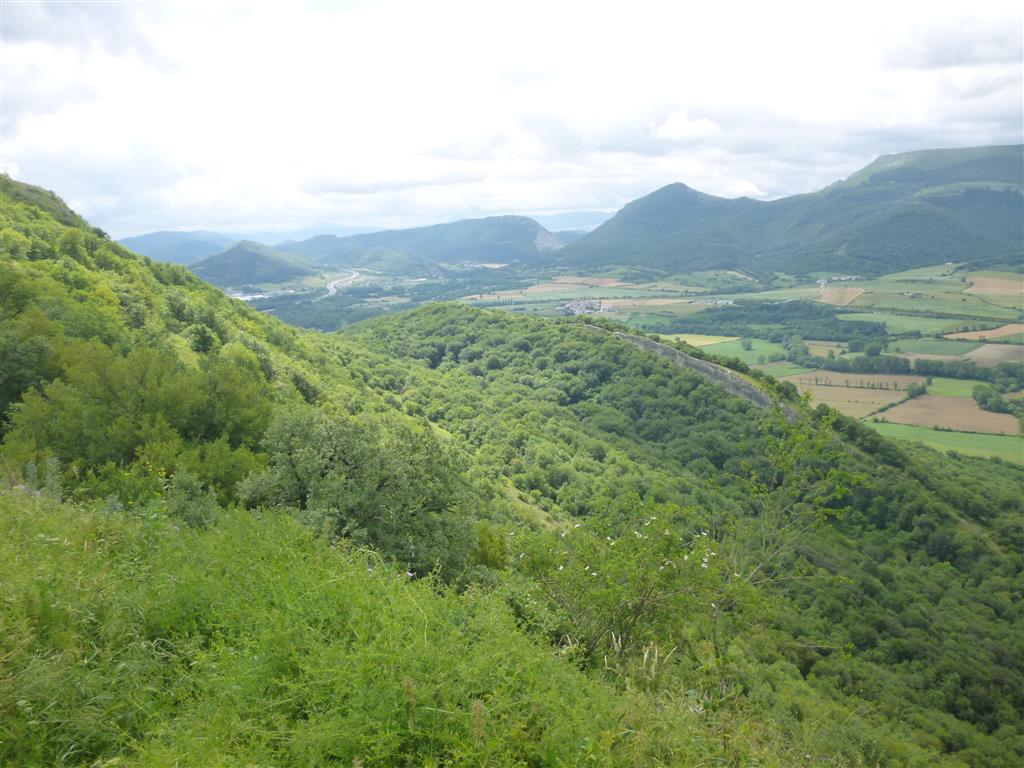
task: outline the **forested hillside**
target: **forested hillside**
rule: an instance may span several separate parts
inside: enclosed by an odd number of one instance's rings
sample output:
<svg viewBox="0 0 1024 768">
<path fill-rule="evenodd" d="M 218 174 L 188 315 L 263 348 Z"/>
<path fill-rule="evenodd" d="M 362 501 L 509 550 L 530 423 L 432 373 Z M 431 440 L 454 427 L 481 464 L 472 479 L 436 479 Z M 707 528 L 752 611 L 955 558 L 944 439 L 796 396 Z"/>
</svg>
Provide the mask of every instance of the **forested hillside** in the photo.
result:
<svg viewBox="0 0 1024 768">
<path fill-rule="evenodd" d="M 603 321 L 530 319 L 453 305 L 436 305 L 354 326 L 343 335 L 299 331 L 230 299 L 183 268 L 138 257 L 91 228 L 51 195 L 3 177 L 0 237 L 3 579 L 0 642 L 0 759 L 11 765 L 517 765 L 1014 766 L 1024 759 L 1024 576 L 1024 471 L 1005 464 L 898 445 L 825 408 L 814 410 L 763 376 L 749 379 L 782 407 L 758 407 L 670 360 L 637 348 Z"/>
<path fill-rule="evenodd" d="M 873 275 L 948 261 L 978 266 L 1019 264 L 1023 256 L 1021 234 L 1024 229 L 1024 207 L 1021 145 L 913 152 L 882 157 L 847 179 L 812 194 L 798 195 L 767 202 L 747 198 L 725 199 L 703 194 L 681 184 L 669 185 L 625 206 L 616 216 L 558 254 L 558 262 L 575 268 L 620 265 L 676 273 L 725 268 L 739 269 L 755 275 L 828 273 Z"/>
</svg>

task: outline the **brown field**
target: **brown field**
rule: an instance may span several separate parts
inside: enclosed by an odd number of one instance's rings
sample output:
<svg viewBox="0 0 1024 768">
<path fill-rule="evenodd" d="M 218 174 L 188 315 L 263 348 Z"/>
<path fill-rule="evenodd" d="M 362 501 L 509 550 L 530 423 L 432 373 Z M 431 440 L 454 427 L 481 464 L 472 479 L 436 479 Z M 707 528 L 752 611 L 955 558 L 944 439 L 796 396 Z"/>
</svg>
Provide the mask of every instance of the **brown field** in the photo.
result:
<svg viewBox="0 0 1024 768">
<path fill-rule="evenodd" d="M 1019 280 L 1004 278 L 982 277 L 970 277 L 971 283 L 970 287 L 964 290 L 963 293 L 978 295 L 1021 295 L 1024 291 L 1024 284 Z"/>
<path fill-rule="evenodd" d="M 804 385 L 797 384 L 801 393 L 810 392 L 813 406 L 824 403 L 850 417 L 859 418 L 869 415 L 885 405 L 900 400 L 904 396 L 902 392 L 893 390 L 881 390 L 852 387 Z"/>
<path fill-rule="evenodd" d="M 1005 399 L 1012 399 L 1010 400 L 1020 399 L 1024 398 L 1024 389 L 1016 392 L 1004 394 L 1003 397 Z"/>
<path fill-rule="evenodd" d="M 974 361 L 980 367 L 992 367 L 1005 362 L 1024 362 L 1024 346 L 1013 344 L 986 344 L 965 355 L 965 359 Z"/>
<path fill-rule="evenodd" d="M 924 353 L 900 353 L 900 356 L 912 361 L 919 359 L 928 360 L 933 360 L 946 362 L 957 361 L 963 359 L 959 356 L 953 355 L 940 355 Z"/>
<path fill-rule="evenodd" d="M 1020 434 L 1019 421 L 1010 414 L 993 413 L 980 409 L 973 399 L 962 397 L 950 397 L 934 395 L 924 395 L 898 405 L 884 413 L 884 419 L 889 422 L 926 427 L 943 427 L 959 431 L 977 432 L 1014 435 Z"/>
<path fill-rule="evenodd" d="M 922 376 L 913 375 L 850 373 L 815 370 L 810 372 L 787 377 L 782 380 L 791 382 L 799 388 L 804 387 L 840 387 L 858 389 L 870 391 L 902 391 L 911 383 L 923 383 L 927 380 Z"/>
<path fill-rule="evenodd" d="M 953 339 L 964 339 L 971 340 L 994 339 L 1024 332 L 1024 323 L 1011 323 L 998 328 L 982 331 L 975 331 L 946 334 L 944 338 Z"/>
<path fill-rule="evenodd" d="M 845 342 L 810 340 L 805 340 L 810 354 L 822 357 L 827 357 L 829 350 L 833 351 L 837 357 L 840 353 L 845 351 L 847 346 Z"/>
<path fill-rule="evenodd" d="M 850 304 L 857 298 L 864 293 L 864 289 L 853 287 L 836 287 L 826 286 L 821 289 L 819 301 L 836 306 L 846 306 Z"/>
</svg>

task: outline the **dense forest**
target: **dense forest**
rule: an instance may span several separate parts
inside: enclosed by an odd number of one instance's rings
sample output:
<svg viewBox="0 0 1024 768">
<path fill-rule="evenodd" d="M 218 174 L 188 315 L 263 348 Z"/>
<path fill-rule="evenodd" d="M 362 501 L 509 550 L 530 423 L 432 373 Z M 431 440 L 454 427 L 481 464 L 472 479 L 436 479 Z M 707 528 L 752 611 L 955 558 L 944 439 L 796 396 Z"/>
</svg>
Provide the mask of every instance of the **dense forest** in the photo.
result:
<svg viewBox="0 0 1024 768">
<path fill-rule="evenodd" d="M 0 648 L 0 760 L 11 765 L 452 765 L 1015 766 L 1024 760 L 1024 469 L 894 442 L 824 407 L 816 409 L 762 378 L 748 377 L 775 404 L 761 408 L 667 358 L 637 347 L 610 321 L 536 319 L 442 303 L 367 321 L 336 335 L 296 329 L 227 297 L 180 266 L 156 263 L 113 243 L 49 193 L 2 177 L 0 217 L 0 385 L 3 548 Z"/>
</svg>

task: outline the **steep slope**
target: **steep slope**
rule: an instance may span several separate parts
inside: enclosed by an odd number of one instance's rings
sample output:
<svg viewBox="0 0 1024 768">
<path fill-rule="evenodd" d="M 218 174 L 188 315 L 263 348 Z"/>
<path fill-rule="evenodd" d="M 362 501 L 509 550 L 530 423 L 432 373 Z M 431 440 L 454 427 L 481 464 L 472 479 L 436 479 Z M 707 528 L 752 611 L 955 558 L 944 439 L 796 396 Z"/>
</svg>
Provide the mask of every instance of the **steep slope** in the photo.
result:
<svg viewBox="0 0 1024 768">
<path fill-rule="evenodd" d="M 117 242 L 131 250 L 159 261 L 187 265 L 197 262 L 204 258 L 223 252 L 226 248 L 237 242 L 239 238 L 215 232 L 197 231 L 160 231 L 122 239 Z"/>
<path fill-rule="evenodd" d="M 793 421 L 730 394 L 700 374 L 576 320 L 548 321 L 443 304 L 373 321 L 342 336 L 298 331 L 226 297 L 184 269 L 136 256 L 84 225 L 65 225 L 32 203 L 7 199 L 0 213 L 1 470 L 13 488 L 2 497 L 4 600 L 0 602 L 0 759 L 6 764 L 226 764 L 669 765 L 673 764 L 1014 766 L 1021 763 L 1024 691 L 1022 471 L 1006 465 L 896 446 L 855 422 L 791 401 Z M 774 399 L 787 391 L 752 375 L 747 382 Z"/>
<path fill-rule="evenodd" d="M 844 181 L 815 193 L 766 202 L 743 198 L 728 200 L 698 193 L 681 184 L 671 185 L 625 206 L 615 217 L 554 256 L 558 262 L 577 268 L 622 263 L 675 273 L 714 268 L 741 269 L 760 274 L 785 273 L 846 272 L 870 275 L 950 260 L 979 266 L 991 263 L 1018 263 L 1024 254 L 1023 147 L 1015 146 L 914 152 L 883 157 Z"/>
<path fill-rule="evenodd" d="M 371 233 L 342 238 L 326 235 L 295 243 L 284 243 L 277 246 L 282 250 L 333 266 L 369 268 L 391 273 L 413 275 L 440 274 L 446 266 L 469 262 L 535 262 L 562 245 L 557 238 L 530 218 L 515 216 L 501 216 L 460 221 L 419 228 Z"/>
<path fill-rule="evenodd" d="M 229 249 L 190 265 L 191 271 L 202 279 L 222 287 L 235 287 L 281 283 L 318 272 L 318 268 L 311 262 L 301 257 L 250 241 L 242 241 Z"/>
</svg>

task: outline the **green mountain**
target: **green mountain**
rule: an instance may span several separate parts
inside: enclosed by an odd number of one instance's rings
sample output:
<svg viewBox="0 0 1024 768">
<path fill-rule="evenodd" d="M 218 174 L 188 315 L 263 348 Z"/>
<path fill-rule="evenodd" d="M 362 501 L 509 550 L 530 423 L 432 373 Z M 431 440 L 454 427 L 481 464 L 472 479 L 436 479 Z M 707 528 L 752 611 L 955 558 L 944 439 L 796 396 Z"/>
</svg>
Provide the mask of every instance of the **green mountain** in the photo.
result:
<svg viewBox="0 0 1024 768">
<path fill-rule="evenodd" d="M 10 180 L 0 215 L 0 471 L 0 573 L 0 760 L 6 765 L 504 765 L 1017 766 L 1024 758 L 1024 469 L 894 443 L 824 407 L 812 410 L 785 386 L 679 344 L 664 344 L 595 318 L 548 320 L 439 304 L 353 326 L 345 335 L 299 331 L 226 296 L 182 267 L 140 257 L 74 219 L 60 200 Z"/>
<path fill-rule="evenodd" d="M 190 265 L 191 271 L 202 279 L 222 287 L 236 287 L 284 283 L 319 271 L 317 266 L 302 257 L 250 241 L 242 241 L 228 249 Z"/>
<path fill-rule="evenodd" d="M 237 242 L 240 238 L 215 232 L 197 231 L 160 231 L 122 239 L 117 242 L 131 250 L 156 260 L 188 265 L 222 252 L 228 247 Z"/>
<path fill-rule="evenodd" d="M 478 219 L 472 219 L 418 228 L 361 234 L 343 238 L 325 235 L 298 242 L 283 243 L 276 246 L 281 250 L 336 267 L 372 269 L 393 274 L 410 275 L 440 275 L 447 267 L 467 263 L 501 263 L 516 262 L 535 263 L 548 258 L 548 254 L 562 246 L 558 238 L 531 219 L 519 216 L 500 216 Z"/>
<path fill-rule="evenodd" d="M 621 264 L 675 273 L 722 268 L 738 269 L 765 276 L 773 273 L 806 274 L 823 272 L 874 275 L 948 260 L 976 265 L 1019 264 L 1024 255 L 1024 147 L 1009 146 L 913 152 L 882 157 L 847 179 L 818 192 L 766 202 L 744 198 L 726 199 L 703 194 L 681 184 L 670 185 L 625 206 L 615 217 L 554 256 L 561 265 L 584 268 Z"/>
</svg>

